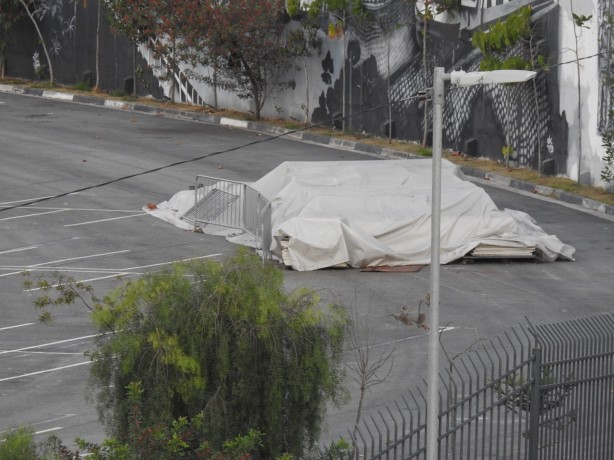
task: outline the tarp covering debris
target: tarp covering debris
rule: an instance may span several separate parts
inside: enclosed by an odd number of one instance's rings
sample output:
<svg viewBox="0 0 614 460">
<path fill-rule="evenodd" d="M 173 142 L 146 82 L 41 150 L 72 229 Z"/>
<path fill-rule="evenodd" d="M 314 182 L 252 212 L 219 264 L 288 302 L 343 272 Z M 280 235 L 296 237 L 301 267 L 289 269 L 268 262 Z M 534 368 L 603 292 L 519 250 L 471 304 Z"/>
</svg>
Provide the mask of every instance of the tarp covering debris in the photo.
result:
<svg viewBox="0 0 614 460">
<path fill-rule="evenodd" d="M 347 263 L 353 267 L 430 264 L 432 159 L 342 162 L 285 162 L 251 186 L 270 200 L 272 210 L 273 254 L 281 255 L 280 239 L 288 238 L 287 248 L 292 267 L 297 270 L 312 270 Z M 499 210 L 485 190 L 463 179 L 459 168 L 445 160 L 442 165 L 441 232 L 441 263 L 448 263 L 462 257 L 480 244 L 516 247 L 535 246 L 541 259 L 551 261 L 560 257 L 571 259 L 575 249 L 562 243 L 557 237 L 546 234 L 529 215 L 519 211 Z"/>
<path fill-rule="evenodd" d="M 422 265 L 430 263 L 431 213 L 431 159 L 337 162 L 285 162 L 251 185 L 271 202 L 272 253 L 282 259 L 282 243 L 287 250 L 286 257 L 295 270 L 306 271 L 345 264 L 355 267 Z M 574 248 L 561 242 L 557 237 L 544 232 L 529 215 L 521 211 L 499 210 L 485 190 L 462 178 L 462 172 L 450 162 L 442 161 L 441 230 L 441 263 L 449 263 L 466 255 L 480 244 L 514 248 L 535 247 L 537 256 L 546 262 L 560 258 L 573 260 Z M 163 218 L 161 206 L 153 213 Z"/>
</svg>

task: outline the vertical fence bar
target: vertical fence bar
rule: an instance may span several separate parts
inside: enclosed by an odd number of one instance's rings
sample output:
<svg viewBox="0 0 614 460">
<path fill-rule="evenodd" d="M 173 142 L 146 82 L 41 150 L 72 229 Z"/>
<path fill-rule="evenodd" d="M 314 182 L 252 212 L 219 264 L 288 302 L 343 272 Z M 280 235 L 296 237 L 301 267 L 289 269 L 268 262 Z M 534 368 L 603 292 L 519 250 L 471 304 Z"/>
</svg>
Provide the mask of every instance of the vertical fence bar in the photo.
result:
<svg viewBox="0 0 614 460">
<path fill-rule="evenodd" d="M 539 423 L 541 403 L 541 384 L 542 362 L 542 350 L 539 348 L 534 348 L 533 353 L 534 359 L 531 366 L 531 378 L 532 382 L 530 396 L 529 437 L 528 435 L 529 449 L 528 460 L 538 460 L 539 440 Z"/>
<path fill-rule="evenodd" d="M 609 460 L 614 458 L 614 392 L 614 313 L 604 318 L 569 321 L 560 324 L 531 327 L 534 343 L 524 329 L 526 337 L 513 332 L 506 340 L 490 341 L 490 347 L 472 352 L 470 356 L 463 356 L 448 369 L 447 380 L 442 380 L 446 390 L 446 406 L 441 409 L 438 422 L 441 431 L 438 438 L 439 459 L 466 458 L 508 460 Z M 361 424 L 371 440 L 360 434 L 365 450 L 354 449 L 356 460 L 388 458 L 423 459 L 425 454 L 424 441 L 426 427 L 421 414 L 427 402 L 419 386 L 419 398 L 409 392 L 414 404 L 410 407 L 404 396 L 405 407 L 394 404 L 402 418 L 403 427 L 399 437 L 397 415 L 386 405 L 387 412 L 394 425 L 394 433 L 383 412 L 378 410 L 379 416 Z M 409 427 L 406 432 L 404 412 L 409 415 Z M 352 444 L 359 445 L 358 438 Z"/>
</svg>

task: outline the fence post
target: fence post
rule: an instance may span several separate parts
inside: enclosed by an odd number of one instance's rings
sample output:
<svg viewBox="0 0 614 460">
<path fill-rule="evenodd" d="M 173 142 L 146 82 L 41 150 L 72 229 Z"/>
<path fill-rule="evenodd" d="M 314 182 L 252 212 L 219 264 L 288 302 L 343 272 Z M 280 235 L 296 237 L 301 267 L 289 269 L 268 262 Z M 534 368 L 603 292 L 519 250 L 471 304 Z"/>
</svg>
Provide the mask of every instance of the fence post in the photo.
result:
<svg viewBox="0 0 614 460">
<path fill-rule="evenodd" d="M 529 453 L 528 460 L 538 460 L 539 438 L 539 420 L 541 404 L 541 384 L 542 362 L 542 348 L 533 348 L 533 353 L 534 359 L 532 364 L 531 373 L 532 381 L 530 399 L 530 409 L 529 432 Z"/>
</svg>

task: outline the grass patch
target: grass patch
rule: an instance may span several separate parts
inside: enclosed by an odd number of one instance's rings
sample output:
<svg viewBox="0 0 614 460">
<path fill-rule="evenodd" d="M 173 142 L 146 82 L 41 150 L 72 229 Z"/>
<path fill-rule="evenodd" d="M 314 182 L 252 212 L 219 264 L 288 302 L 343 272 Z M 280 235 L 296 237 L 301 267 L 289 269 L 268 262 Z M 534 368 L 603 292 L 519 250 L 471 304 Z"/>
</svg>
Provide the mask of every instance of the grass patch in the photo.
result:
<svg viewBox="0 0 614 460">
<path fill-rule="evenodd" d="M 524 168 L 507 168 L 504 164 L 495 162 L 491 160 L 482 158 L 465 157 L 448 153 L 444 157 L 457 165 L 467 166 L 484 171 L 551 188 L 558 189 L 563 191 L 614 206 L 614 193 L 610 193 L 602 188 L 589 186 L 581 186 L 576 181 L 566 178 L 561 177 L 545 176 L 540 177 L 536 171 Z"/>
<path fill-rule="evenodd" d="M 417 151 L 416 153 L 421 156 L 426 157 L 432 157 L 432 149 L 430 148 L 420 146 Z"/>
<path fill-rule="evenodd" d="M 130 94 L 123 90 L 112 90 L 108 95 L 114 98 L 125 100 L 137 100 L 130 95 Z"/>
<path fill-rule="evenodd" d="M 77 90 L 75 91 L 89 92 L 92 90 L 92 86 L 90 86 L 90 84 L 86 82 L 79 82 L 69 87 L 72 89 Z"/>
</svg>

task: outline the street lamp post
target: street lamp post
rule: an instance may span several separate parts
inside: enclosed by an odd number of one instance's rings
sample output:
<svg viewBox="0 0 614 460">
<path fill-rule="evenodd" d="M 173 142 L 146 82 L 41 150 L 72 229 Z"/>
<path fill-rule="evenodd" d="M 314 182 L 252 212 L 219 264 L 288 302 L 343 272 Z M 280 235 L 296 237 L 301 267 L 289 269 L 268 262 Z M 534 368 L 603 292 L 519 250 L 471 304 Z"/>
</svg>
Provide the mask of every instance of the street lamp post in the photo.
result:
<svg viewBox="0 0 614 460">
<path fill-rule="evenodd" d="M 439 333 L 440 262 L 441 224 L 441 171 L 442 149 L 442 126 L 444 95 L 444 83 L 448 81 L 457 86 L 470 86 L 484 84 L 518 83 L 528 81 L 536 75 L 534 71 L 511 70 L 501 70 L 486 72 L 470 72 L 456 71 L 446 74 L 443 67 L 436 67 L 434 71 L 434 77 L 432 94 L 433 112 L 432 176 L 432 212 L 430 286 L 430 332 L 428 346 L 428 367 L 427 382 L 428 386 L 427 401 L 427 433 L 426 456 L 427 460 L 438 460 L 439 414 Z"/>
</svg>

